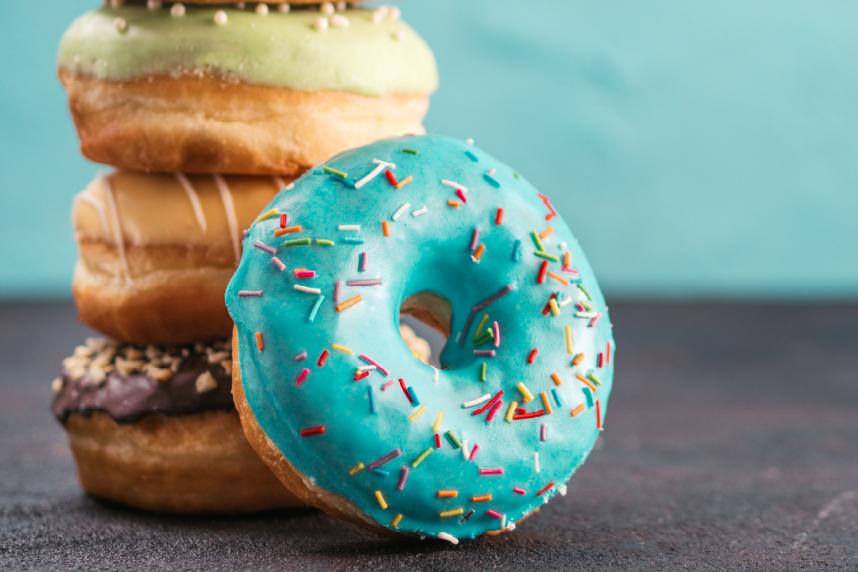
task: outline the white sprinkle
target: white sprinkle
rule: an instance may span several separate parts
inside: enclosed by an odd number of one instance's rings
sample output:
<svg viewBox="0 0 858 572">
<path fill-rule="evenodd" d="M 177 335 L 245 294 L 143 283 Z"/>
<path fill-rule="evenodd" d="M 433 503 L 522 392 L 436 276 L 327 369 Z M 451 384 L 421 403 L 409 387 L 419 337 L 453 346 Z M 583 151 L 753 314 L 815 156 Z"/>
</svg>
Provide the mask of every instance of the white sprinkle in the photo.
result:
<svg viewBox="0 0 858 572">
<path fill-rule="evenodd" d="M 412 216 L 416 218 L 424 215 L 429 212 L 429 210 L 425 205 L 420 208 L 412 212 Z"/>
<path fill-rule="evenodd" d="M 328 18 L 324 17 L 319 17 L 315 22 L 315 29 L 318 31 L 323 32 L 328 30 L 329 24 Z"/>
<path fill-rule="evenodd" d="M 303 285 L 296 285 L 292 286 L 295 290 L 307 293 L 314 294 L 321 294 L 321 289 L 319 288 L 308 287 Z"/>
<path fill-rule="evenodd" d="M 223 10 L 217 10 L 214 15 L 214 23 L 219 26 L 225 26 L 228 22 L 228 17 L 227 13 Z"/>
<path fill-rule="evenodd" d="M 127 21 L 124 18 L 118 17 L 114 19 L 114 28 L 121 33 L 127 31 L 128 25 Z"/>
<path fill-rule="evenodd" d="M 285 188 L 285 190 L 290 191 L 294 189 L 295 188 L 295 184 L 294 182 L 290 182 Z"/>
<path fill-rule="evenodd" d="M 504 515 L 502 515 L 501 524 L 501 529 L 505 529 L 507 525 L 507 517 L 504 513 Z"/>
<path fill-rule="evenodd" d="M 349 27 L 350 23 L 349 19 L 342 15 L 336 14 L 332 16 L 330 20 L 332 25 L 336 28 L 345 29 Z"/>
<path fill-rule="evenodd" d="M 258 4 L 255 10 L 258 15 L 265 16 L 269 14 L 269 8 L 266 4 L 262 3 L 261 3 L 259 4 Z"/>
<path fill-rule="evenodd" d="M 434 371 L 433 381 L 436 383 L 440 382 L 439 381 L 439 369 L 438 369 L 433 366 L 431 366 Z"/>
<path fill-rule="evenodd" d="M 471 401 L 465 402 L 462 404 L 462 408 L 469 408 L 474 407 L 486 401 L 491 398 L 491 394 L 487 393 L 480 397 Z"/>
<path fill-rule="evenodd" d="M 338 226 L 338 230 L 343 231 L 353 231 L 360 232 L 361 228 L 361 225 L 357 224 L 343 224 Z"/>
<path fill-rule="evenodd" d="M 462 447 L 461 449 L 462 455 L 465 460 L 469 460 L 469 455 L 470 449 L 467 440 L 463 439 L 462 442 Z"/>
<path fill-rule="evenodd" d="M 409 210 L 411 206 L 410 203 L 405 203 L 399 207 L 399 208 L 391 217 L 393 221 L 397 221 L 402 215 Z"/>
<path fill-rule="evenodd" d="M 564 485 L 559 485 L 558 487 L 558 491 L 561 496 L 566 496 L 567 492 L 567 487 L 564 483 Z"/>
<path fill-rule="evenodd" d="M 441 180 L 442 184 L 455 189 L 460 190 L 464 193 L 468 192 L 467 188 L 459 183 L 449 180 L 445 179 Z"/>
<path fill-rule="evenodd" d="M 573 298 L 570 296 L 568 296 L 564 298 L 558 303 L 559 308 L 560 307 L 564 307 L 568 305 L 573 302 Z"/>
<path fill-rule="evenodd" d="M 183 17 L 186 12 L 185 6 L 181 3 L 176 3 L 171 6 L 170 13 L 171 17 Z"/>
<path fill-rule="evenodd" d="M 290 5 L 287 3 L 283 3 L 278 6 L 278 11 L 282 13 L 286 13 L 290 12 Z"/>
<path fill-rule="evenodd" d="M 396 168 L 395 164 L 386 162 L 378 159 L 373 159 L 373 163 L 377 165 L 370 173 L 355 183 L 354 188 L 359 189 L 379 175 L 385 168 L 395 169 Z"/>
<path fill-rule="evenodd" d="M 320 11 L 324 14 L 328 16 L 332 15 L 335 11 L 334 5 L 330 2 L 323 2 L 320 7 Z"/>
<path fill-rule="evenodd" d="M 438 539 L 447 541 L 454 545 L 459 545 L 459 539 L 452 535 L 446 532 L 440 532 L 436 535 Z"/>
<path fill-rule="evenodd" d="M 472 138 L 470 137 L 466 139 L 466 144 L 470 146 L 474 145 L 475 140 Z"/>
<path fill-rule="evenodd" d="M 534 460 L 534 469 L 535 473 L 540 473 L 541 471 L 540 463 L 539 458 L 539 454 L 538 452 L 534 452 L 533 456 Z"/>
<path fill-rule="evenodd" d="M 579 311 L 575 313 L 575 316 L 581 318 L 596 318 L 598 314 L 597 312 L 583 312 Z"/>
<path fill-rule="evenodd" d="M 147 9 L 152 10 L 157 10 L 161 8 L 163 3 L 162 0 L 147 0 Z"/>
<path fill-rule="evenodd" d="M 403 41 L 405 34 L 402 30 L 398 30 L 392 33 L 392 35 L 393 39 L 399 42 Z"/>
<path fill-rule="evenodd" d="M 486 173 L 491 177 L 494 177 L 496 173 L 496 169 L 497 168 L 493 167 Z"/>
</svg>

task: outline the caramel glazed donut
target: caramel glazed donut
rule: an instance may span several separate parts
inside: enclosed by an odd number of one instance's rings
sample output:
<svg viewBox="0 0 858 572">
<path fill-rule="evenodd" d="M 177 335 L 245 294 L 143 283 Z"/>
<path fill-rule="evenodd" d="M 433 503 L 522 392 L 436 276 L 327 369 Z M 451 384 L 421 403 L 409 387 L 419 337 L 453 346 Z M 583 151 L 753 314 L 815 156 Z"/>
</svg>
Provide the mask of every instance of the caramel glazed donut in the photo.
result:
<svg viewBox="0 0 858 572">
<path fill-rule="evenodd" d="M 438 80 L 434 56 L 423 40 L 402 20 L 396 8 L 362 9 L 330 4 L 286 10 L 257 6 L 207 6 L 142 3 L 97 9 L 78 18 L 65 33 L 59 49 L 59 78 L 69 94 L 71 111 L 80 137 L 83 155 L 92 160 L 134 171 L 295 175 L 341 151 L 388 136 L 423 132 L 422 122 Z"/>
<path fill-rule="evenodd" d="M 53 413 L 67 431 L 82 488 L 92 495 L 142 509 L 179 513 L 234 513 L 300 506 L 296 498 L 287 492 L 246 443 L 230 392 L 231 352 L 226 341 L 182 347 L 166 347 L 122 345 L 103 339 L 90 339 L 63 362 L 63 374 L 54 381 Z"/>
</svg>

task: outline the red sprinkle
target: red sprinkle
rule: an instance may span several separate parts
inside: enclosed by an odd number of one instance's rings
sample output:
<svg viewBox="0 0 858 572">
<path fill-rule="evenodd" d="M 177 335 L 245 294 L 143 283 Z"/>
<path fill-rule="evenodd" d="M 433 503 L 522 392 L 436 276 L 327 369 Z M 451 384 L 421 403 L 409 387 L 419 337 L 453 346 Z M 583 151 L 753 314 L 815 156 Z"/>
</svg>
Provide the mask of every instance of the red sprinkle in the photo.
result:
<svg viewBox="0 0 858 572">
<path fill-rule="evenodd" d="M 323 425 L 311 427 L 300 430 L 300 435 L 303 437 L 311 436 L 325 433 L 327 428 Z"/>
<path fill-rule="evenodd" d="M 468 458 L 469 460 L 473 460 L 479 448 L 479 445 L 475 443 L 474 446 L 471 451 Z"/>
<path fill-rule="evenodd" d="M 523 495 L 525 495 L 527 491 L 519 487 L 514 487 L 513 490 L 516 494 Z"/>
<path fill-rule="evenodd" d="M 412 398 L 407 389 L 405 381 L 403 378 L 399 378 L 399 380 L 398 381 L 403 393 L 404 393 L 410 404 L 414 405 L 413 404 Z"/>
<path fill-rule="evenodd" d="M 536 494 L 536 496 L 542 496 L 542 495 L 553 487 L 555 483 L 553 481 L 549 483 L 539 491 Z"/>
<path fill-rule="evenodd" d="M 600 405 L 600 401 L 596 399 L 595 403 L 596 415 L 596 422 L 597 430 L 602 430 L 602 425 Z"/>
<path fill-rule="evenodd" d="M 500 225 L 502 222 L 504 213 L 504 209 L 502 208 L 498 208 L 496 212 L 495 223 L 496 225 Z"/>
<path fill-rule="evenodd" d="M 370 370 L 364 370 L 362 371 L 356 372 L 354 376 L 354 381 L 358 381 L 367 377 L 370 375 Z"/>
<path fill-rule="evenodd" d="M 492 517 L 497 519 L 501 519 L 502 515 L 496 511 L 492 509 L 488 509 L 487 511 L 486 509 L 486 514 Z"/>
<path fill-rule="evenodd" d="M 604 367 L 604 354 L 603 352 L 599 352 L 597 356 L 597 367 L 600 368 Z"/>
<path fill-rule="evenodd" d="M 301 385 L 306 380 L 310 373 L 310 371 L 308 368 L 304 368 L 300 373 L 296 379 L 296 385 Z"/>
<path fill-rule="evenodd" d="M 317 366 L 320 367 L 324 366 L 324 365 L 326 361 L 329 356 L 329 352 L 326 348 L 319 357 L 317 362 Z"/>
<path fill-rule="evenodd" d="M 390 169 L 385 170 L 385 175 L 388 181 L 392 186 L 396 187 L 398 184 L 398 182 Z"/>
<path fill-rule="evenodd" d="M 606 348 L 606 362 L 610 364 L 612 347 L 610 342 L 608 342 Z"/>
<path fill-rule="evenodd" d="M 550 302 L 548 302 L 547 301 L 542 311 L 542 315 L 547 316 L 550 312 Z M 552 293 L 549 298 L 549 300 L 550 301 L 550 299 L 556 299 L 557 297 L 556 293 Z"/>
<path fill-rule="evenodd" d="M 440 434 L 436 433 L 434 435 L 435 449 L 440 449 L 441 447 L 441 441 Z"/>
<path fill-rule="evenodd" d="M 280 225 L 279 223 L 280 228 L 285 228 L 287 224 L 288 218 L 286 213 L 284 213 L 280 215 Z"/>
<path fill-rule="evenodd" d="M 519 420 L 537 418 L 545 415 L 545 409 L 541 409 L 533 412 L 522 413 L 513 415 L 513 420 Z"/>
<path fill-rule="evenodd" d="M 497 412 L 501 407 L 504 401 L 500 400 L 494 404 L 492 408 L 489 412 L 486 418 L 486 423 L 491 423 Z"/>
<path fill-rule="evenodd" d="M 456 192 L 457 195 L 463 203 L 467 204 L 467 198 L 462 189 L 457 189 Z"/>
<path fill-rule="evenodd" d="M 527 363 L 532 365 L 534 363 L 539 352 L 538 348 L 533 348 L 528 355 L 527 359 Z"/>
<path fill-rule="evenodd" d="M 501 475 L 505 472 L 503 468 L 482 468 L 478 470 L 480 475 Z"/>
<path fill-rule="evenodd" d="M 505 391 L 501 390 L 490 399 L 487 403 L 478 409 L 474 410 L 471 415 L 478 415 L 489 409 L 503 396 L 504 392 Z"/>
<path fill-rule="evenodd" d="M 544 283 L 546 278 L 547 273 L 549 264 L 547 260 L 543 260 L 540 267 L 537 277 L 537 283 L 540 284 Z"/>
</svg>

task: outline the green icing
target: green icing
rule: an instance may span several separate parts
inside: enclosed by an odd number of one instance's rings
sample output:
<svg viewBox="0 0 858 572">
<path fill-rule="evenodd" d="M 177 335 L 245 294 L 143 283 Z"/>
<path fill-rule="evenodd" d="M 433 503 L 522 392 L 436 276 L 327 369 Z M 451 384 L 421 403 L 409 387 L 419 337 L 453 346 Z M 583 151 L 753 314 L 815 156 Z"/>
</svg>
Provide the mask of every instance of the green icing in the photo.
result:
<svg viewBox="0 0 858 572">
<path fill-rule="evenodd" d="M 559 491 L 586 458 L 598 437 L 596 403 L 604 419 L 614 374 L 614 360 L 604 355 L 613 339 L 605 301 L 585 256 L 567 225 L 551 212 L 536 189 L 510 168 L 479 149 L 445 137 L 427 136 L 384 140 L 334 157 L 324 168 L 313 169 L 275 197 L 263 212 L 275 207 L 304 231 L 278 239 L 279 216 L 255 223 L 245 237 L 243 258 L 226 292 L 226 305 L 237 326 L 242 376 L 247 401 L 262 430 L 298 470 L 321 487 L 352 502 L 367 517 L 386 528 L 399 513 L 398 531 L 431 536 L 471 538 L 511 523 L 534 511 Z M 414 358 L 399 334 L 399 309 L 404 298 L 425 291 L 441 294 L 452 305 L 452 335 L 440 357 L 446 368 L 438 372 Z M 573 270 L 564 270 L 560 261 L 547 263 L 550 271 L 570 282 L 567 286 L 551 278 L 538 282 L 541 264 L 531 233 L 551 224 L 555 231 L 538 240 L 551 258 L 570 252 Z M 503 390 L 503 406 L 491 423 L 461 403 Z M 544 407 L 540 392 L 550 398 L 554 414 L 508 422 L 503 419 L 512 399 L 532 413 Z M 413 181 L 396 191 L 382 173 L 364 185 L 354 185 L 376 167 L 375 159 L 395 163 L 391 169 L 398 181 L 412 175 Z M 501 330 L 500 343 L 473 341 L 484 312 L 490 315 L 480 332 L 496 320 Z M 476 226 L 481 229 L 479 241 L 487 247 L 478 265 L 468 250 Z M 360 294 L 363 302 L 339 313 L 335 307 L 335 281 L 340 281 L 339 302 Z M 446 200 L 458 198 L 445 179 L 467 187 L 467 203 L 452 209 Z M 357 368 L 368 364 L 359 356 L 364 353 L 385 367 L 355 381 Z M 561 300 L 559 316 L 545 315 L 542 311 L 551 293 Z M 402 377 L 426 411 L 409 402 L 396 381 Z M 445 412 L 439 429 L 441 448 L 435 449 L 433 424 L 437 411 Z M 473 309 L 506 286 L 510 291 L 471 316 Z M 300 267 L 317 271 L 317 277 L 303 280 L 292 273 Z M 536 399 L 525 404 L 516 384 L 523 382 Z M 373 471 L 370 464 L 397 450 L 400 454 Z M 325 433 L 302 437 L 300 430 L 325 425 Z M 588 376 L 598 390 L 593 394 L 574 375 Z M 457 489 L 457 498 L 439 498 L 437 490 Z M 569 326 L 574 344 L 570 354 L 565 345 L 565 329 Z M 374 287 L 348 283 L 360 279 L 381 280 Z M 272 263 L 269 247 L 274 248 L 286 271 Z M 503 468 L 503 475 L 480 475 L 480 469 Z M 333 348 L 334 343 L 348 346 L 356 353 L 349 356 Z M 404 466 L 410 469 L 405 487 L 397 487 Z M 264 335 L 264 351 L 257 350 L 255 332 Z M 474 350 L 496 350 L 494 358 L 475 355 Z M 368 467 L 349 477 L 350 468 L 361 462 Z M 389 221 L 390 237 L 382 236 L 381 220 Z M 472 502 L 473 496 L 492 494 L 492 501 Z M 531 365 L 526 358 L 534 347 L 540 354 Z M 477 444 L 480 448 L 472 460 L 463 455 Z M 498 207 L 506 212 L 501 224 L 495 224 Z M 319 288 L 321 294 L 298 290 L 294 286 Z M 375 490 L 386 498 L 387 509 L 377 502 Z M 580 403 L 583 410 L 574 417 L 569 413 Z M 318 239 L 332 239 L 332 246 L 321 246 Z M 547 440 L 540 440 L 540 426 L 545 425 Z M 554 372 L 563 383 L 557 387 L 551 379 Z M 248 296 L 248 291 L 263 291 L 260 297 Z M 462 507 L 463 515 L 445 513 Z M 572 365 L 573 353 L 584 357 Z M 359 224 L 360 230 L 338 227 Z"/>
<path fill-rule="evenodd" d="M 87 13 L 77 19 L 64 34 L 59 51 L 59 65 L 63 69 L 108 80 L 124 80 L 153 75 L 174 75 L 204 71 L 255 84 L 282 86 L 304 90 L 324 89 L 377 96 L 392 93 L 430 93 L 437 87 L 437 71 L 433 54 L 424 41 L 404 21 L 389 19 L 373 24 L 371 10 L 356 9 L 340 12 L 350 21 L 347 28 L 332 27 L 324 32 L 316 31 L 314 24 L 321 14 L 315 10 L 297 10 L 284 14 L 273 10 L 265 17 L 250 10 L 226 9 L 228 23 L 221 27 L 214 23 L 216 8 L 188 7 L 184 17 L 172 17 L 167 9 L 149 10 L 142 6 L 129 6 L 116 9 L 104 8 Z M 123 18 L 128 26 L 121 32 L 115 24 L 117 18 Z"/>
</svg>

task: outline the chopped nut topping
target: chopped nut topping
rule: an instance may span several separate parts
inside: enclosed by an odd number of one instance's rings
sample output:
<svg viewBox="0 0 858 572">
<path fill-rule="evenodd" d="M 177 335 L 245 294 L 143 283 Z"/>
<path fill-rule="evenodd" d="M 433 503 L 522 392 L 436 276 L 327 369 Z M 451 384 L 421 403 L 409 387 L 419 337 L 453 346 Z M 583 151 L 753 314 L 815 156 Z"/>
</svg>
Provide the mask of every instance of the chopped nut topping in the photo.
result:
<svg viewBox="0 0 858 572">
<path fill-rule="evenodd" d="M 218 352 L 213 352 L 208 355 L 208 363 L 211 364 L 218 363 L 230 359 L 230 352 L 220 351 Z"/>
<path fill-rule="evenodd" d="M 62 390 L 64 386 L 64 381 L 62 377 L 57 377 L 52 381 L 51 386 L 52 392 L 55 394 L 59 394 Z"/>
<path fill-rule="evenodd" d="M 165 382 L 169 380 L 173 377 L 173 373 L 170 369 L 162 368 L 152 367 L 147 370 L 147 374 L 153 379 L 160 382 Z"/>
<path fill-rule="evenodd" d="M 199 393 L 203 393 L 217 389 L 217 382 L 214 377 L 209 371 L 205 371 L 197 377 L 195 383 L 196 391 Z"/>
</svg>

